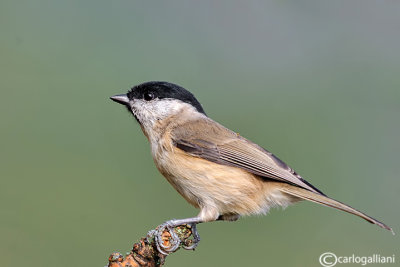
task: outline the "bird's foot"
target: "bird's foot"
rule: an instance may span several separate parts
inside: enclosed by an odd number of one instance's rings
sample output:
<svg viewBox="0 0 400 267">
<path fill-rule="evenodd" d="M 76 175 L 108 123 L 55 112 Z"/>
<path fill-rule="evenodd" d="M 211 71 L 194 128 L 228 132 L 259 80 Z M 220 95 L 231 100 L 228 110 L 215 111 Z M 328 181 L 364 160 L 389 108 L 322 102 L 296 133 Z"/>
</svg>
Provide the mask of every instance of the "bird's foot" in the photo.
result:
<svg viewBox="0 0 400 267">
<path fill-rule="evenodd" d="M 168 255 L 178 250 L 181 246 L 185 249 L 190 250 L 194 250 L 197 246 L 200 240 L 200 237 L 197 231 L 196 223 L 189 223 L 185 224 L 180 220 L 170 220 L 160 225 L 155 229 L 148 232 L 147 237 L 148 243 L 150 238 L 154 238 L 154 241 L 158 251 L 164 255 Z M 190 239 L 191 235 L 193 238 Z"/>
<path fill-rule="evenodd" d="M 147 235 L 147 240 L 150 244 L 150 238 L 154 238 L 154 242 L 159 252 L 165 255 L 169 255 L 170 253 L 174 252 L 178 249 L 181 242 L 181 241 L 178 236 L 174 229 L 175 226 L 170 223 L 172 221 L 168 221 L 158 226 L 153 230 L 149 231 Z"/>
</svg>

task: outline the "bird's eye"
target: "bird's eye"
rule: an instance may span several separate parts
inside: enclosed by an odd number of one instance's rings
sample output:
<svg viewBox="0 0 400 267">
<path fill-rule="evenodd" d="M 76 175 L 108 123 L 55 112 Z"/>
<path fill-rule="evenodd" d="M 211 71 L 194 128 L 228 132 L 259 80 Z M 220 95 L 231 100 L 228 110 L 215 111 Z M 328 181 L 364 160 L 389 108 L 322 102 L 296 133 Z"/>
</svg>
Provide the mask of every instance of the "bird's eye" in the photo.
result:
<svg viewBox="0 0 400 267">
<path fill-rule="evenodd" d="M 144 93 L 144 97 L 143 95 L 144 100 L 149 101 L 154 99 L 155 98 L 154 94 L 150 92 L 148 92 Z"/>
</svg>

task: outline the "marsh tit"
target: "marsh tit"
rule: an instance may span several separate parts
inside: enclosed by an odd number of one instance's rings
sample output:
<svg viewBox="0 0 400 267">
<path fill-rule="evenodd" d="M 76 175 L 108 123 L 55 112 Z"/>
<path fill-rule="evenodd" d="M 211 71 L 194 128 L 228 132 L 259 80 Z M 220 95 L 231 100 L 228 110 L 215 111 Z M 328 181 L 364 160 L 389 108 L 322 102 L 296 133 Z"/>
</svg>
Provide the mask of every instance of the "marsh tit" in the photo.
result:
<svg viewBox="0 0 400 267">
<path fill-rule="evenodd" d="M 173 187 L 192 205 L 201 211 L 196 217 L 169 221 L 165 223 L 165 227 L 171 228 L 179 225 L 186 224 L 192 225 L 197 242 L 198 236 L 195 226 L 199 223 L 221 220 L 235 221 L 242 215 L 266 214 L 271 207 L 284 207 L 301 200 L 306 200 L 344 211 L 358 216 L 385 229 L 392 230 L 389 226 L 345 204 L 330 198 L 304 179 L 291 168 L 273 154 L 263 148 L 221 125 L 207 116 L 202 106 L 190 92 L 180 86 L 166 82 L 156 82 L 152 81 L 135 86 L 126 94 L 111 96 L 112 100 L 125 106 L 138 122 L 144 134 L 150 142 L 151 153 L 157 168 Z"/>
</svg>

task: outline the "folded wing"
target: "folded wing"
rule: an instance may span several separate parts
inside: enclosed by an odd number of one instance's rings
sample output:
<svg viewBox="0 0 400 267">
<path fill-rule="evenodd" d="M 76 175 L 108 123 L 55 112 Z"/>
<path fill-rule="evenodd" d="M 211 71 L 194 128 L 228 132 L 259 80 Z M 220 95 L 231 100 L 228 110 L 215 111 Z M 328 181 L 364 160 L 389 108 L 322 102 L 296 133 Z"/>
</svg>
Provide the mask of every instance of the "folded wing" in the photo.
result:
<svg viewBox="0 0 400 267">
<path fill-rule="evenodd" d="M 306 181 L 292 169 L 274 155 L 268 151 L 215 122 L 210 119 L 205 120 L 200 120 L 192 121 L 177 127 L 171 132 L 171 136 L 176 147 L 191 155 L 205 159 L 215 163 L 237 167 L 264 178 L 285 182 L 294 185 L 322 195 L 324 194 Z"/>
</svg>

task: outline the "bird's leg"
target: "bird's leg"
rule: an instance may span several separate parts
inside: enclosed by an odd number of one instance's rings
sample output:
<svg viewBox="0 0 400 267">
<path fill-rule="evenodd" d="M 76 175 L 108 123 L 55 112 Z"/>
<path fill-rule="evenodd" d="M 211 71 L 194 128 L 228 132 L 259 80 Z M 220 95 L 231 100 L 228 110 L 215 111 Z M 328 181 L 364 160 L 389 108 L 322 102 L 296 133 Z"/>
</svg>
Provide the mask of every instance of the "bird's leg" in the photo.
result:
<svg viewBox="0 0 400 267">
<path fill-rule="evenodd" d="M 196 225 L 204 221 L 199 217 L 191 217 L 193 218 L 181 219 L 176 219 L 170 220 L 160 225 L 154 230 L 150 231 L 147 236 L 150 237 L 154 237 L 157 248 L 160 253 L 167 255 L 171 253 L 176 251 L 179 247 L 181 241 L 177 234 L 174 230 L 175 227 L 186 224 L 190 226 L 193 237 L 192 244 L 189 246 L 183 245 L 183 249 L 194 249 L 198 244 L 200 240 L 200 237 L 197 231 Z M 166 229 L 170 233 L 171 237 L 169 241 L 170 245 L 168 246 L 164 245 L 164 241 L 162 237 L 163 233 Z"/>
</svg>

